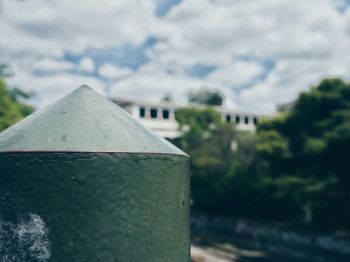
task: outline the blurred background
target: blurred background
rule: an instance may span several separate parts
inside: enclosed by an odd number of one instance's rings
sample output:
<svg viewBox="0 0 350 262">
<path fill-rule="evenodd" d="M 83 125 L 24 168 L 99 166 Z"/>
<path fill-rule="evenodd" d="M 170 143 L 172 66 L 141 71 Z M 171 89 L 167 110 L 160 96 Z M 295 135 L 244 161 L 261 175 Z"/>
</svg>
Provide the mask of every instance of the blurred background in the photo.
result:
<svg viewBox="0 0 350 262">
<path fill-rule="evenodd" d="M 308 0 L 300 1 L 276 0 L 132 0 L 125 1 L 99 0 L 0 0 L 0 130 L 5 129 L 31 113 L 60 98 L 82 84 L 86 84 L 109 98 L 147 126 L 191 155 L 192 224 L 192 260 L 198 262 L 340 261 L 350 261 L 350 84 L 350 0 Z"/>
</svg>

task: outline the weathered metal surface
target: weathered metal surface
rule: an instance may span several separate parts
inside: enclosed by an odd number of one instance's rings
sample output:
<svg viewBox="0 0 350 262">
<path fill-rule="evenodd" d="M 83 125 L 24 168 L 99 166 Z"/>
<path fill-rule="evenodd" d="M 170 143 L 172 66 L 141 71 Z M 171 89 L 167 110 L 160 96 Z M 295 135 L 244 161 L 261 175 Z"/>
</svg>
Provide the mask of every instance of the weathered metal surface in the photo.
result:
<svg viewBox="0 0 350 262">
<path fill-rule="evenodd" d="M 185 153 L 146 130 L 113 104 L 84 86 L 57 103 L 33 116 L 0 135 L 0 261 L 43 261 L 106 262 L 110 261 L 179 262 L 186 262 L 190 261 L 189 212 L 189 191 L 188 158 Z M 103 116 L 109 112 L 113 117 Z"/>
<path fill-rule="evenodd" d="M 0 239 L 0 257 L 8 256 L 15 259 L 10 261 L 108 261 L 182 262 L 189 260 L 189 227 L 188 223 L 189 197 L 189 182 L 184 173 L 187 169 L 187 158 L 176 156 L 133 154 L 93 153 L 16 153 L 8 154 L 0 153 L 0 195 L 1 199 L 0 210 L 0 226 L 2 233 Z M 32 215 L 38 216 L 44 225 L 43 234 L 35 233 L 22 243 L 22 250 L 18 250 L 19 238 L 13 231 L 7 231 L 2 227 L 5 223 L 16 225 L 31 220 Z M 30 249 L 36 245 L 36 251 Z"/>
</svg>

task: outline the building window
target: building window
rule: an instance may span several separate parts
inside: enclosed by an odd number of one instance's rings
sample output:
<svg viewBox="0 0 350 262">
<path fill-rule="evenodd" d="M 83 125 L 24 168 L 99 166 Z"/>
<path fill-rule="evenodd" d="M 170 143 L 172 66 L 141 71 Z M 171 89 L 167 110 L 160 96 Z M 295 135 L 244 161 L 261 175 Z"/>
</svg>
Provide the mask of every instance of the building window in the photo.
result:
<svg viewBox="0 0 350 262">
<path fill-rule="evenodd" d="M 226 117 L 226 122 L 229 123 L 231 122 L 231 115 L 227 114 Z"/>
<path fill-rule="evenodd" d="M 145 108 L 144 107 L 140 107 L 139 112 L 140 117 L 143 118 L 145 117 Z"/>
<path fill-rule="evenodd" d="M 236 123 L 239 124 L 240 122 L 240 116 L 236 116 Z"/>
<path fill-rule="evenodd" d="M 151 108 L 150 112 L 151 118 L 155 119 L 156 117 L 157 119 L 157 109 L 153 108 Z"/>
<path fill-rule="evenodd" d="M 257 125 L 258 124 L 258 120 L 257 117 L 254 117 L 253 120 L 254 125 Z"/>
<path fill-rule="evenodd" d="M 162 113 L 163 119 L 169 119 L 169 110 L 165 109 L 163 109 Z"/>
<path fill-rule="evenodd" d="M 249 124 L 249 120 L 248 116 L 245 116 L 244 120 L 245 124 Z"/>
</svg>

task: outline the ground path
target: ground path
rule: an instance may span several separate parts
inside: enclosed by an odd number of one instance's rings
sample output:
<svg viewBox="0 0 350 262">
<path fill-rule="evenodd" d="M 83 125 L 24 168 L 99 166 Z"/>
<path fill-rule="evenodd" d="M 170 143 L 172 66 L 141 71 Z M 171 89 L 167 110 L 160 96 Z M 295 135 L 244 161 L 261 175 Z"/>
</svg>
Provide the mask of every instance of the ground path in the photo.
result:
<svg viewBox="0 0 350 262">
<path fill-rule="evenodd" d="M 270 260 L 266 258 L 266 254 L 262 252 L 258 251 L 246 250 L 239 249 L 231 245 L 223 245 L 212 247 L 207 247 L 192 245 L 191 249 L 192 261 L 195 262 L 251 262 L 272 262 L 275 260 Z"/>
<path fill-rule="evenodd" d="M 309 262 L 303 259 L 292 258 L 279 255 L 266 253 L 262 251 L 257 250 L 245 249 L 240 248 L 232 244 L 223 244 L 207 245 L 203 246 L 195 244 L 194 243 L 191 247 L 192 262 Z"/>
</svg>

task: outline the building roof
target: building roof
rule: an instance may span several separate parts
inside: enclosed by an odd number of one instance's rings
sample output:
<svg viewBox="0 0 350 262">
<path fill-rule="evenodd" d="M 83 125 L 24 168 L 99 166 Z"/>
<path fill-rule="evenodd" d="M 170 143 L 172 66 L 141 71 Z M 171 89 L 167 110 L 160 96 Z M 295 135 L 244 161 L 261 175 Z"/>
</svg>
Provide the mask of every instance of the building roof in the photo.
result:
<svg viewBox="0 0 350 262">
<path fill-rule="evenodd" d="M 192 104 L 182 105 L 171 102 L 165 101 L 155 102 L 149 101 L 139 100 L 128 98 L 114 97 L 116 98 L 111 98 L 112 101 L 123 107 L 126 106 L 130 105 L 134 105 L 152 107 L 161 107 L 174 109 L 187 108 L 202 108 L 206 107 L 204 105 Z M 272 117 L 269 115 L 263 114 L 244 111 L 240 111 L 222 106 L 214 106 L 215 110 L 221 113 L 230 113 L 240 115 L 253 115 L 259 117 Z"/>
<path fill-rule="evenodd" d="M 176 108 L 181 108 L 184 106 L 179 105 L 169 101 L 165 101 L 155 102 L 150 101 L 138 100 L 127 98 L 115 97 L 117 98 L 111 98 L 111 100 L 121 106 L 134 105 L 139 105 L 153 107 L 151 106 L 158 107 L 162 107 L 171 108 L 178 109 Z"/>
</svg>

